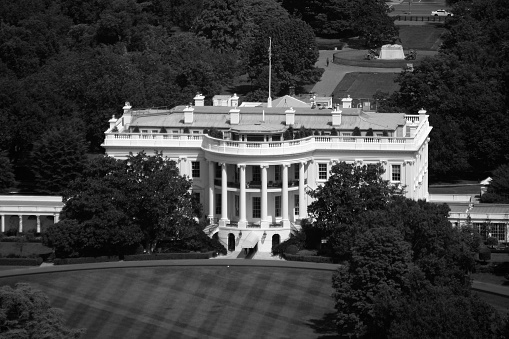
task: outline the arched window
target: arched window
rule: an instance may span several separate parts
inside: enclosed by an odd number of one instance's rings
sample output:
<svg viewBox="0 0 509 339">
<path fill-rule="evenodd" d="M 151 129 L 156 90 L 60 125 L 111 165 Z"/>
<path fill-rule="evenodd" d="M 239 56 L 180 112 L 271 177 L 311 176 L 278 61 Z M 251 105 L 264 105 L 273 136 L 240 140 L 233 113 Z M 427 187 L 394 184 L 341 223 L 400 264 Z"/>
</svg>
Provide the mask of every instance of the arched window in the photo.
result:
<svg viewBox="0 0 509 339">
<path fill-rule="evenodd" d="M 231 233 L 229 233 L 228 236 L 228 251 L 235 251 L 235 235 Z"/>
<path fill-rule="evenodd" d="M 272 248 L 273 248 L 278 245 L 280 244 L 280 235 L 278 234 L 276 234 L 272 236 Z"/>
</svg>

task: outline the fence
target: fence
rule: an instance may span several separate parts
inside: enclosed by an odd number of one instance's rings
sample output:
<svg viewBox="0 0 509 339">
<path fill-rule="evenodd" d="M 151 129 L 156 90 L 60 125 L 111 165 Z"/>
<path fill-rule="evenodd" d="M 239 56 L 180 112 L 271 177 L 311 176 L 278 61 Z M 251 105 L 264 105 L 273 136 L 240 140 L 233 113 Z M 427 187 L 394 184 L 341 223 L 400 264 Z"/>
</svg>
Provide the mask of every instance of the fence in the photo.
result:
<svg viewBox="0 0 509 339">
<path fill-rule="evenodd" d="M 444 22 L 447 20 L 451 18 L 447 16 L 417 16 L 397 15 L 395 20 L 398 21 L 416 21 L 437 22 Z"/>
</svg>

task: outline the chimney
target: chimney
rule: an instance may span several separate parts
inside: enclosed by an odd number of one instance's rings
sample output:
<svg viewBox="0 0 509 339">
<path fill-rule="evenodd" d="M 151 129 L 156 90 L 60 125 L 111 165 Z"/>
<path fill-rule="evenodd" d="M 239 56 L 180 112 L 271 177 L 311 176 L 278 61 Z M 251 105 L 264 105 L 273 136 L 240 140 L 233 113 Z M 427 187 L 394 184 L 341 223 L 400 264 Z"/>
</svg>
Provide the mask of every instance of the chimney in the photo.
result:
<svg viewBox="0 0 509 339">
<path fill-rule="evenodd" d="M 187 124 L 192 124 L 194 119 L 193 116 L 194 108 L 191 106 L 186 106 L 186 107 L 184 110 L 184 123 Z"/>
<path fill-rule="evenodd" d="M 115 127 L 117 120 L 115 117 L 115 115 L 112 115 L 112 117 L 109 121 L 110 127 L 110 131 Z"/>
<path fill-rule="evenodd" d="M 347 98 L 343 98 L 342 100 L 343 106 L 343 108 L 351 108 L 352 102 L 353 99 L 349 97 L 351 96 L 349 94 Z"/>
<path fill-rule="evenodd" d="M 204 102 L 205 96 L 204 96 L 200 93 L 196 93 L 198 94 L 194 97 L 195 105 L 193 106 L 204 106 Z"/>
<path fill-rule="evenodd" d="M 286 119 L 286 125 L 294 125 L 295 123 L 295 109 L 294 111 L 292 107 L 289 107 L 291 108 L 285 111 Z"/>
<path fill-rule="evenodd" d="M 419 121 L 422 121 L 426 115 L 427 111 L 423 108 L 420 108 L 422 109 L 418 111 L 419 117 Z"/>
<path fill-rule="evenodd" d="M 131 109 L 132 107 L 129 102 L 125 102 L 125 104 L 123 108 L 122 124 L 123 124 L 124 130 L 128 130 L 130 126 L 130 123 L 132 118 Z"/>
<path fill-rule="evenodd" d="M 234 107 L 238 107 L 239 98 L 236 94 L 235 92 L 234 94 L 231 98 L 231 106 Z"/>
<path fill-rule="evenodd" d="M 230 114 L 230 124 L 233 125 L 238 125 L 240 121 L 240 110 L 236 108 L 232 109 L 231 108 L 229 112 Z"/>
<path fill-rule="evenodd" d="M 340 109 L 336 108 L 334 108 L 334 110 L 332 112 L 332 125 L 333 127 L 337 127 L 341 125 L 342 116 L 342 112 Z"/>
</svg>

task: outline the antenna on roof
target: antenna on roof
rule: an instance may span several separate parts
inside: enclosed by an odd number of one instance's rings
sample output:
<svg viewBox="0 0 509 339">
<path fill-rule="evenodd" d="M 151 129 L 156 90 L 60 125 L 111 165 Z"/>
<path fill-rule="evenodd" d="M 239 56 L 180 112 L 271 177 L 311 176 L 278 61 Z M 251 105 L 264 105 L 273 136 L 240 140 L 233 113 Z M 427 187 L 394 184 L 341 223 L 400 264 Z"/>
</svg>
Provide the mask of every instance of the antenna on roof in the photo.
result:
<svg viewBox="0 0 509 339">
<path fill-rule="evenodd" d="M 272 107 L 271 90 L 271 37 L 269 37 L 269 47 L 268 51 L 269 65 L 269 94 L 267 103 L 267 107 Z"/>
</svg>

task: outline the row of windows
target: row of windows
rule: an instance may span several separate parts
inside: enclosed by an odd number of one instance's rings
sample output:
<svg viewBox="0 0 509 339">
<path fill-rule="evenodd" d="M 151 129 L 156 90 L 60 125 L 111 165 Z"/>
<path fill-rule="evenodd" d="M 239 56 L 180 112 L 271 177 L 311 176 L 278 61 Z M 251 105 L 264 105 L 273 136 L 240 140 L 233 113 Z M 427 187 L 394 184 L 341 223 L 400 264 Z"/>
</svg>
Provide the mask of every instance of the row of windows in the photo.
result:
<svg viewBox="0 0 509 339">
<path fill-rule="evenodd" d="M 401 165 L 391 165 L 391 182 L 401 182 Z M 318 180 L 328 180 L 328 165 L 325 163 L 318 163 Z M 200 178 L 200 161 L 192 161 L 192 178 Z M 253 166 L 252 179 L 254 181 L 261 182 L 261 169 L 257 166 Z M 281 181 L 281 166 L 275 166 L 275 181 Z M 215 174 L 216 178 L 221 178 L 221 169 L 220 165 L 217 165 Z M 298 166 L 293 166 L 295 167 L 294 176 L 295 180 L 299 180 L 299 170 Z M 239 174 L 238 170 L 235 170 L 235 182 L 239 182 Z"/>
</svg>

